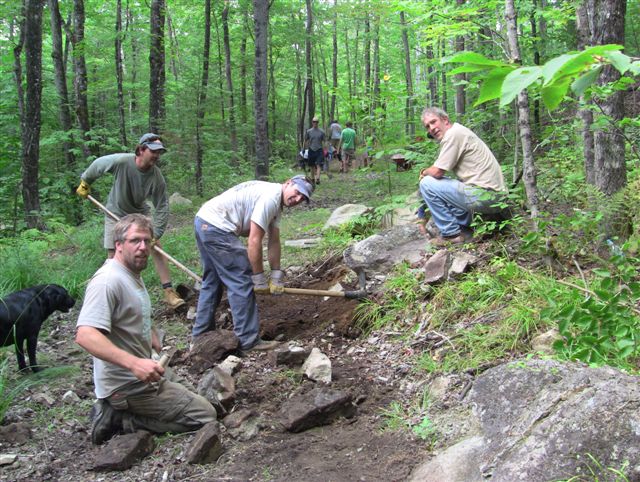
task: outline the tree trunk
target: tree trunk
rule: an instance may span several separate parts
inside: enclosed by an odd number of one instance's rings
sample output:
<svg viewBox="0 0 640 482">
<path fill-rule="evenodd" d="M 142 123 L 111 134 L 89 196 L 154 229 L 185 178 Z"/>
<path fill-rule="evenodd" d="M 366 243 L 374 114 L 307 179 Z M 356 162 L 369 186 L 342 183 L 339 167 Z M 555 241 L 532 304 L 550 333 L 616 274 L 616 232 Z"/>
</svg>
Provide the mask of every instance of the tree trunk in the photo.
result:
<svg viewBox="0 0 640 482">
<path fill-rule="evenodd" d="M 447 105 L 448 101 L 447 92 L 447 79 L 445 67 L 441 67 L 441 80 L 440 89 L 442 93 L 441 96 L 441 106 L 444 111 L 448 112 L 448 108 Z M 442 40 L 440 43 L 440 58 L 444 58 L 446 55 L 446 40 Z"/>
<path fill-rule="evenodd" d="M 170 52 L 170 68 L 176 83 L 179 79 L 178 73 L 180 64 L 179 55 L 180 53 L 177 36 L 174 28 L 171 16 L 169 9 L 165 4 L 166 21 L 168 34 L 169 38 Z"/>
<path fill-rule="evenodd" d="M 224 8 L 222 12 L 223 32 L 223 39 L 225 55 L 225 72 L 227 88 L 227 94 L 229 101 L 229 130 L 231 145 L 232 157 L 231 162 L 233 166 L 237 166 L 237 159 L 238 147 L 235 114 L 234 96 L 232 75 L 231 62 L 231 57 L 228 22 L 229 1 L 225 0 Z"/>
<path fill-rule="evenodd" d="M 22 164 L 22 195 L 24 206 L 26 224 L 28 228 L 43 228 L 40 218 L 39 177 L 39 147 L 41 123 L 42 67 L 42 20 L 44 0 L 25 0 L 24 42 L 26 79 L 26 94 L 24 108 L 24 122 L 21 122 Z"/>
<path fill-rule="evenodd" d="M 218 87 L 220 103 L 221 118 L 224 124 L 226 117 L 225 111 L 226 111 L 224 99 L 225 98 L 224 83 L 224 74 L 223 70 L 224 68 L 222 48 L 219 29 L 217 19 L 214 12 L 213 18 L 213 22 L 216 32 L 217 54 L 218 78 Z"/>
<path fill-rule="evenodd" d="M 245 158 L 248 160 L 249 156 L 250 138 L 248 133 L 247 124 L 248 120 L 247 103 L 247 60 L 246 53 L 248 25 L 248 10 L 245 5 L 242 12 L 242 22 L 243 26 L 240 47 L 240 113 L 241 121 L 240 123 L 242 127 Z"/>
<path fill-rule="evenodd" d="M 332 41 L 333 50 L 332 61 L 332 89 L 329 121 L 333 121 L 336 117 L 336 106 L 338 82 L 338 72 L 337 65 L 338 53 L 337 30 L 337 6 L 338 0 L 334 0 L 334 14 L 333 18 Z"/>
<path fill-rule="evenodd" d="M 73 153 L 71 137 L 73 125 L 69 104 L 69 100 L 66 77 L 66 71 L 64 61 L 64 55 L 62 37 L 62 20 L 59 9 L 58 0 L 48 0 L 50 13 L 51 35 L 52 49 L 51 56 L 53 61 L 55 74 L 55 85 L 58 96 L 59 108 L 59 119 L 62 130 L 65 132 L 65 138 L 63 142 L 63 149 L 66 167 L 73 169 L 75 163 L 75 157 Z"/>
<path fill-rule="evenodd" d="M 93 155 L 97 156 L 99 151 L 98 146 L 91 142 L 90 134 L 91 126 L 89 115 L 87 92 L 88 86 L 88 79 L 84 51 L 84 27 L 85 17 L 83 0 L 74 0 L 73 25 L 73 33 L 72 42 L 73 48 L 75 111 L 78 124 L 85 141 L 82 146 L 83 154 L 87 157 Z"/>
<path fill-rule="evenodd" d="M 528 94 L 525 89 L 517 96 L 518 120 L 518 126 L 522 146 L 523 160 L 523 180 L 528 201 L 531 217 L 535 220 L 538 216 L 538 196 L 535 167 L 534 162 L 530 124 L 530 114 Z M 506 0 L 505 5 L 505 16 L 509 49 L 512 61 L 517 64 L 521 63 L 520 49 L 517 34 L 517 17 L 514 5 L 514 0 Z"/>
<path fill-rule="evenodd" d="M 196 149 L 195 172 L 196 191 L 198 195 L 203 196 L 203 184 L 202 173 L 203 155 L 204 149 L 202 143 L 201 132 L 206 110 L 205 105 L 207 95 L 210 55 L 211 19 L 211 0 L 205 0 L 205 23 L 203 49 L 202 76 L 197 100 L 196 117 Z"/>
<path fill-rule="evenodd" d="M 415 134 L 415 123 L 413 108 L 413 86 L 411 60 L 411 51 L 409 45 L 407 29 L 404 11 L 400 11 L 400 19 L 402 30 L 402 34 L 405 62 L 405 69 L 406 87 L 407 95 L 405 111 L 405 132 L 412 140 Z"/>
<path fill-rule="evenodd" d="M 581 133 L 583 144 L 584 170 L 586 183 L 590 185 L 595 185 L 595 163 L 594 159 L 595 155 L 594 140 L 594 136 L 591 127 L 593 123 L 593 112 L 586 103 L 586 99 L 584 95 L 580 97 L 580 104 L 585 107 L 578 111 L 578 115 L 582 121 L 582 126 Z M 577 46 L 580 51 L 590 44 L 592 26 L 590 25 L 586 2 L 578 4 L 576 13 Z"/>
<path fill-rule="evenodd" d="M 268 100 L 267 67 L 267 51 L 269 8 L 269 0 L 253 0 L 254 10 L 254 19 L 255 59 L 254 72 L 255 76 L 254 85 L 254 106 L 255 122 L 256 166 L 255 174 L 257 179 L 266 179 L 269 174 L 269 150 L 268 127 L 268 113 L 267 104 Z"/>
<path fill-rule="evenodd" d="M 427 70 L 428 76 L 428 89 L 430 96 L 429 100 L 428 105 L 432 106 L 436 106 L 438 104 L 437 77 L 437 71 L 432 65 L 434 56 L 433 53 L 433 47 L 429 44 L 426 49 L 426 54 L 428 62 L 428 66 Z"/>
<path fill-rule="evenodd" d="M 121 0 L 117 0 L 116 7 L 115 44 L 115 61 L 117 86 L 118 108 L 119 120 L 120 142 L 124 147 L 128 144 L 127 140 L 125 122 L 124 94 L 123 91 L 123 57 L 122 40 L 123 36 L 122 27 L 122 11 Z M 51 1 L 58 1 L 56 0 L 48 0 Z"/>
<path fill-rule="evenodd" d="M 537 17 L 537 13 L 538 5 L 537 0 L 533 0 L 533 7 L 530 16 L 530 21 L 533 51 L 533 64 L 539 66 L 541 62 L 541 58 L 539 48 L 540 42 L 538 38 Z M 534 101 L 534 110 L 533 114 L 534 124 L 534 128 L 537 132 L 541 132 L 540 115 L 540 102 L 537 97 Z"/>
<path fill-rule="evenodd" d="M 347 68 L 347 75 L 348 89 L 349 99 L 352 99 L 354 96 L 354 90 L 352 79 L 355 78 L 355 65 L 353 69 L 353 78 L 351 72 L 351 61 L 350 57 L 349 44 L 348 29 L 345 29 L 345 39 L 344 43 L 345 47 L 345 56 Z M 354 116 L 353 103 L 349 102 L 349 114 L 352 120 Z"/>
<path fill-rule="evenodd" d="M 129 115 L 132 132 L 131 130 L 132 136 L 136 134 L 136 128 L 140 129 L 142 126 L 137 125 L 132 121 L 138 118 L 138 106 L 136 90 L 137 76 L 138 45 L 135 35 L 129 31 L 130 26 L 133 22 L 133 16 L 127 0 L 126 15 L 126 30 L 129 34 L 131 54 L 131 85 L 135 86 L 129 90 Z"/>
<path fill-rule="evenodd" d="M 464 73 L 455 75 L 456 86 L 455 101 L 455 111 L 458 119 L 461 119 L 464 115 L 466 111 L 466 94 L 465 96 L 466 87 L 465 83 L 466 79 L 466 75 Z M 460 52 L 465 50 L 465 38 L 462 34 L 455 37 L 455 51 Z M 456 0 L 456 4 L 460 7 L 464 6 L 465 0 Z"/>
<path fill-rule="evenodd" d="M 365 85 L 365 98 L 369 98 L 370 93 L 371 89 L 371 43 L 370 22 L 368 13 L 368 9 L 364 12 L 365 18 L 364 23 L 365 27 L 364 32 L 364 65 L 365 77 L 364 81 Z"/>
<path fill-rule="evenodd" d="M 150 42 L 149 61 L 150 65 L 149 82 L 149 131 L 158 134 L 163 132 L 166 117 L 165 96 L 165 56 L 164 35 L 165 13 L 165 0 L 152 0 L 150 12 Z"/>
<path fill-rule="evenodd" d="M 306 25 L 305 52 L 306 66 L 306 81 L 305 92 L 307 96 L 308 118 L 308 125 L 311 126 L 311 120 L 315 114 L 315 106 L 312 59 L 312 46 L 313 22 L 313 16 L 311 0 L 306 0 L 306 14 L 307 12 Z"/>
<path fill-rule="evenodd" d="M 374 18 L 373 41 L 373 93 L 371 103 L 371 109 L 370 113 L 372 120 L 373 118 L 378 125 L 379 119 L 377 112 L 376 112 L 380 104 L 380 60 L 379 37 L 379 17 L 375 16 Z"/>
</svg>

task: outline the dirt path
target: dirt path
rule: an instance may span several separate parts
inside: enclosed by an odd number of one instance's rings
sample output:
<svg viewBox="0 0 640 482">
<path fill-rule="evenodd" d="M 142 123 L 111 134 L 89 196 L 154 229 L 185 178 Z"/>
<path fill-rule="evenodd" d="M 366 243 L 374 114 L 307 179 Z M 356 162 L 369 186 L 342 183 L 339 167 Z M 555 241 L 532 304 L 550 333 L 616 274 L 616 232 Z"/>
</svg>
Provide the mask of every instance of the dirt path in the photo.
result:
<svg viewBox="0 0 640 482">
<path fill-rule="evenodd" d="M 283 402 L 292 396 L 312 390 L 317 385 L 292 369 L 273 366 L 266 354 L 252 354 L 243 360 L 243 365 L 236 377 L 237 401 L 233 410 L 248 409 L 260 416 L 260 432 L 248 440 L 235 439 L 223 428 L 222 436 L 225 452 L 216 464 L 193 466 L 181 461 L 192 434 L 156 437 L 156 447 L 152 455 L 124 473 L 95 473 L 88 470 L 98 451 L 90 445 L 88 412 L 93 400 L 90 359 L 73 344 L 75 312 L 61 320 L 55 333 L 41 349 L 52 365 L 76 365 L 82 368 L 75 376 L 36 387 L 25 392 L 9 411 L 7 421 L 24 423 L 31 428 L 32 437 L 23 444 L 1 444 L 0 453 L 18 453 L 19 462 L 0 468 L 0 480 L 128 481 L 215 480 L 247 481 L 252 480 L 338 481 L 371 480 L 399 481 L 405 479 L 415 464 L 424 458 L 427 449 L 422 441 L 410 438 L 407 432 L 385 431 L 383 412 L 391 402 L 412 395 L 410 369 L 402 353 L 382 334 L 364 339 L 353 325 L 353 314 L 358 302 L 339 298 L 286 295 L 279 297 L 260 297 L 259 304 L 264 337 L 294 341 L 307 348 L 317 347 L 331 358 L 333 373 L 332 388 L 350 393 L 357 404 L 357 415 L 351 419 L 339 419 L 332 424 L 295 434 L 283 431 L 278 422 L 278 413 Z M 191 326 L 185 320 L 158 313 L 163 329 L 168 333 L 164 345 L 183 346 Z M 326 267 L 318 277 L 298 284 L 303 287 L 328 289 L 345 268 L 337 265 Z M 193 378 L 184 367 L 174 366 L 175 370 L 196 386 L 198 380 Z M 63 402 L 63 395 L 70 389 L 82 399 L 74 402 Z M 43 400 L 43 393 L 52 403 Z"/>
</svg>

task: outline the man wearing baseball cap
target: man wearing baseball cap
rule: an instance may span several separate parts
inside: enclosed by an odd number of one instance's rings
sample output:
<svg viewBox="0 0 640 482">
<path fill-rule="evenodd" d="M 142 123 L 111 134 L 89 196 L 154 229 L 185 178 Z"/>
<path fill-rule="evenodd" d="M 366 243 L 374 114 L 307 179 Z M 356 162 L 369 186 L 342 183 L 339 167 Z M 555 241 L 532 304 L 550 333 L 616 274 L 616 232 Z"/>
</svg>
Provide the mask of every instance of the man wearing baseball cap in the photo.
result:
<svg viewBox="0 0 640 482">
<path fill-rule="evenodd" d="M 196 317 L 192 332 L 193 338 L 216 329 L 215 314 L 225 286 L 232 313 L 234 333 L 239 340 L 242 353 L 252 350 L 264 351 L 277 347 L 277 343 L 262 340 L 259 336 L 259 321 L 255 294 L 281 294 L 283 290 L 284 273 L 281 269 L 280 221 L 283 208 L 296 206 L 304 201 L 308 202 L 314 189 L 312 182 L 304 176 L 295 176 L 283 184 L 260 181 L 248 181 L 233 187 L 205 203 L 195 216 L 195 236 L 203 267 L 203 280 L 199 298 Z M 269 281 L 264 271 L 262 245 L 267 234 L 268 259 L 271 270 Z M 247 247 L 239 240 L 240 236 L 248 238 Z"/>
<path fill-rule="evenodd" d="M 134 154 L 128 153 L 112 154 L 98 158 L 81 174 L 81 182 L 76 191 L 79 196 L 86 199 L 91 191 L 91 184 L 106 173 L 112 173 L 114 180 L 106 205 L 107 209 L 120 218 L 130 214 L 137 213 L 150 216 L 150 208 L 146 201 L 150 200 L 154 206 L 153 229 L 154 242 L 159 245 L 158 241 L 166 229 L 169 213 L 169 206 L 165 180 L 157 164 L 161 154 L 167 151 L 157 133 L 147 133 L 141 137 Z M 166 259 L 152 249 L 151 254 L 163 288 L 165 301 L 171 309 L 178 309 L 186 304 L 173 288 Z M 115 251 L 113 232 L 115 221 L 105 215 L 104 246 L 107 250 L 108 258 L 113 258 Z"/>
</svg>

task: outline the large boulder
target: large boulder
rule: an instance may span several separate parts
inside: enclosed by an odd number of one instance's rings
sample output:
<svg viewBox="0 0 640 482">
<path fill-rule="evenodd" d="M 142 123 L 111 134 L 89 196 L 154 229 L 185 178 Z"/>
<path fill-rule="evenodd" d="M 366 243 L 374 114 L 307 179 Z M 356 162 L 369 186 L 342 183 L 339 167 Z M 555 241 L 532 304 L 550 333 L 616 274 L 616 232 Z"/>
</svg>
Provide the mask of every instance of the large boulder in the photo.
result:
<svg viewBox="0 0 640 482">
<path fill-rule="evenodd" d="M 488 370 L 475 381 L 466 398 L 466 403 L 479 423 L 479 431 L 440 452 L 434 457 L 414 469 L 411 480 L 425 482 L 446 480 L 450 482 L 483 481 L 489 479 L 493 482 L 522 481 L 532 482 L 565 479 L 584 476 L 594 480 L 610 480 L 612 469 L 620 470 L 628 463 L 625 472 L 628 480 L 640 480 L 640 379 L 609 367 L 591 368 L 581 364 L 564 363 L 548 360 L 526 360 L 502 365 Z M 464 466 L 465 470 L 447 470 L 456 466 Z"/>
<path fill-rule="evenodd" d="M 368 274 L 386 273 L 395 265 L 405 260 L 411 263 L 417 263 L 422 257 L 426 247 L 426 240 L 414 223 L 405 225 L 396 226 L 369 237 L 347 248 L 344 253 L 345 264 L 355 271 L 365 270 Z"/>
<path fill-rule="evenodd" d="M 346 204 L 334 210 L 322 229 L 327 229 L 341 226 L 362 215 L 370 211 L 370 208 L 366 206 L 358 204 Z"/>
</svg>

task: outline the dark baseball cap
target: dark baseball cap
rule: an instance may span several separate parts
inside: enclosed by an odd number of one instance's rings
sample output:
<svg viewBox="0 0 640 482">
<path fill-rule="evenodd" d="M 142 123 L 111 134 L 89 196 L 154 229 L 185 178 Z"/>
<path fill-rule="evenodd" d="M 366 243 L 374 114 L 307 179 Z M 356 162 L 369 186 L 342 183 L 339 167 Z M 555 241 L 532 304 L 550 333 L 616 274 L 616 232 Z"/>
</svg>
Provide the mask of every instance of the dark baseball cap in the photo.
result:
<svg viewBox="0 0 640 482">
<path fill-rule="evenodd" d="M 291 180 L 298 192 L 304 196 L 305 196 L 307 203 L 309 202 L 311 195 L 314 191 L 314 187 L 312 183 L 303 175 L 298 175 L 291 178 Z"/>
<path fill-rule="evenodd" d="M 161 150 L 166 151 L 166 148 L 164 147 L 160 138 L 157 134 L 151 133 L 145 133 L 140 139 L 139 144 L 147 147 L 153 151 Z"/>
</svg>

